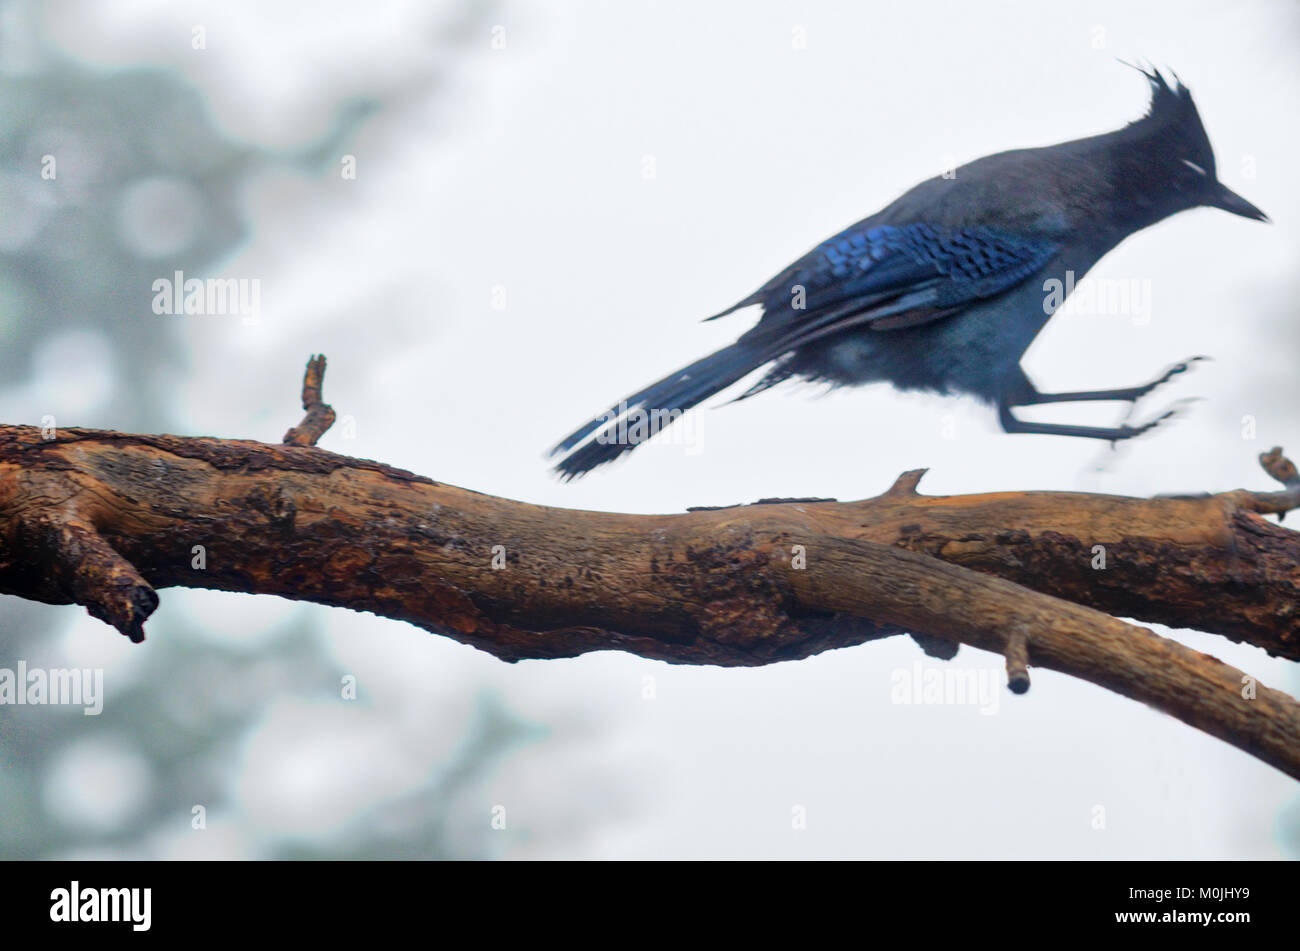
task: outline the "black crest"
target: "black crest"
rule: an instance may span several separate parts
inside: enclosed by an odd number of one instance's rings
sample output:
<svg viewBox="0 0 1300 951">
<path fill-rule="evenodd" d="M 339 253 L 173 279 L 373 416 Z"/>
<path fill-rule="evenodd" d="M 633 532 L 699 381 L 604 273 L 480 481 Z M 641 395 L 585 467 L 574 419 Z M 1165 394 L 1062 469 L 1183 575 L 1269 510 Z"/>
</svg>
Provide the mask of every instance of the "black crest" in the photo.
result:
<svg viewBox="0 0 1300 951">
<path fill-rule="evenodd" d="M 1215 169 L 1215 162 L 1212 148 L 1190 91 L 1171 70 L 1168 80 L 1158 69 L 1124 63 L 1140 72 L 1149 82 L 1151 97 L 1146 114 L 1123 130 L 1134 139 L 1157 140 L 1168 150 L 1168 154 L 1194 162 L 1213 176 Z"/>
</svg>

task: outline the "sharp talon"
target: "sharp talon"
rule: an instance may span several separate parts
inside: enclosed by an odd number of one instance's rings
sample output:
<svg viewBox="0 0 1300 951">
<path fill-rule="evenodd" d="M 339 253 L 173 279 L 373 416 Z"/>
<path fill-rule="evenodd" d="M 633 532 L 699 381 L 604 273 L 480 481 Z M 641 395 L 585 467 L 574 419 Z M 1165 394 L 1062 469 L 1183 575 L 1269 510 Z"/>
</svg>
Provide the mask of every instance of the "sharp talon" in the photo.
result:
<svg viewBox="0 0 1300 951">
<path fill-rule="evenodd" d="M 1140 427 L 1137 432 L 1146 432 L 1154 428 L 1164 422 L 1180 415 L 1188 404 L 1199 401 L 1202 398 L 1187 398 L 1178 401 L 1169 408 Z"/>
<path fill-rule="evenodd" d="M 1178 375 L 1189 371 L 1195 363 L 1213 359 L 1204 355 L 1196 355 L 1176 364 L 1166 371 L 1164 375 L 1137 391 L 1130 402 L 1131 407 L 1139 399 Z"/>
</svg>

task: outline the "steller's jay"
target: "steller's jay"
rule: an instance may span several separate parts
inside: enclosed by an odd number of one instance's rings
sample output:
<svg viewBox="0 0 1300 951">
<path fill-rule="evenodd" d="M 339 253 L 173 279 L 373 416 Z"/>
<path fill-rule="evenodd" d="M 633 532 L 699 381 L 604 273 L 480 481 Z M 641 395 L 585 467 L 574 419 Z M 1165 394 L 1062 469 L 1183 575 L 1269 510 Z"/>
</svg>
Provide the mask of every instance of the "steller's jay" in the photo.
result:
<svg viewBox="0 0 1300 951">
<path fill-rule="evenodd" d="M 1011 408 L 1053 402 L 1134 401 L 1189 366 L 1187 360 L 1150 383 L 1121 389 L 1041 394 L 1022 371 L 1019 360 L 1075 282 L 1128 235 L 1181 211 L 1206 205 L 1265 222 L 1267 215 L 1217 181 L 1214 153 L 1188 89 L 1174 76 L 1172 86 L 1158 70 L 1141 70 L 1152 88 L 1147 115 L 1117 131 L 1042 148 L 1013 150 L 985 157 L 916 186 L 886 207 L 820 244 L 750 295 L 709 320 L 755 304 L 762 306 L 761 320 L 734 343 L 637 392 L 561 441 L 551 454 L 567 453 L 555 468 L 566 478 L 578 476 L 627 452 L 698 403 L 769 363 L 767 374 L 738 400 L 794 377 L 841 386 L 887 381 L 899 389 L 970 395 L 997 407 L 1003 431 L 1120 440 L 1140 434 L 1172 415 L 1168 412 L 1142 425 L 1110 428 L 1023 421 Z"/>
</svg>

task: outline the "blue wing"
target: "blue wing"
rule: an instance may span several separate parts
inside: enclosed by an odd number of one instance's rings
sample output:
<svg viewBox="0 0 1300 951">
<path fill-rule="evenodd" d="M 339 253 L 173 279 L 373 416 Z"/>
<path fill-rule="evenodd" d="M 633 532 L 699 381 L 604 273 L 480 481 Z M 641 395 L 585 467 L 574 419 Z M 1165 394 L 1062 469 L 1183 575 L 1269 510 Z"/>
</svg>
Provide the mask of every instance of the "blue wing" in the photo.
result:
<svg viewBox="0 0 1300 951">
<path fill-rule="evenodd" d="M 927 224 L 865 226 L 862 222 L 825 241 L 750 296 L 716 317 L 750 304 L 763 304 L 764 319 L 745 336 L 763 340 L 773 349 L 788 350 L 850 327 L 864 326 L 880 331 L 914 327 L 955 314 L 973 303 L 1011 289 L 1039 271 L 1059 251 L 1059 245 L 1050 241 L 1021 237 L 983 225 L 951 230 Z"/>
</svg>

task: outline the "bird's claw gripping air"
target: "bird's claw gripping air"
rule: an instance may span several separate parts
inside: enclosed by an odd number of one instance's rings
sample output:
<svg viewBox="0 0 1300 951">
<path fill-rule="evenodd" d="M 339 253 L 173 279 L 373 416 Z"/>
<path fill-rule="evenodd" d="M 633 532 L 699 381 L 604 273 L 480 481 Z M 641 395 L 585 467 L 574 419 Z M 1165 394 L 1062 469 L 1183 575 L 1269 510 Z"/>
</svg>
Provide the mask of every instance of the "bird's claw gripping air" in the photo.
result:
<svg viewBox="0 0 1300 951">
<path fill-rule="evenodd" d="M 1197 362 L 1210 361 L 1213 358 L 1203 355 L 1197 355 L 1186 359 L 1174 365 L 1158 378 L 1143 386 L 1134 388 L 1134 395 L 1129 402 L 1134 402 L 1170 380 L 1174 377 L 1190 370 Z"/>
<path fill-rule="evenodd" d="M 1185 405 L 1194 402 L 1196 398 L 1180 400 L 1168 411 L 1142 425 L 1131 426 L 1126 423 L 1133 414 L 1137 401 L 1176 376 L 1188 371 L 1195 363 L 1211 359 L 1204 356 L 1193 356 L 1172 366 L 1157 378 L 1143 385 L 1107 390 L 1065 392 L 1061 393 L 1040 393 L 1025 380 L 1021 380 L 1019 389 L 1005 394 L 999 404 L 1000 422 L 1005 432 L 1043 434 L 1103 439 L 1112 442 L 1135 437 L 1152 429 L 1159 423 L 1179 413 Z M 1059 403 L 1100 402 L 1121 401 L 1130 403 L 1124 424 L 1117 427 L 1096 427 L 1021 420 L 1011 412 L 1012 408 Z"/>
<path fill-rule="evenodd" d="M 1196 363 L 1204 361 L 1210 361 L 1214 358 L 1203 355 L 1198 355 L 1186 359 L 1170 367 L 1163 375 L 1142 387 L 1138 387 L 1133 390 L 1134 395 L 1129 401 L 1129 409 L 1125 420 L 1131 417 L 1136 407 L 1137 400 L 1176 376 L 1191 370 Z M 1189 398 L 1186 402 L 1196 401 L 1200 398 Z"/>
<path fill-rule="evenodd" d="M 1143 424 L 1132 427 L 1125 425 L 1120 428 L 1133 430 L 1132 435 L 1139 435 L 1152 429 L 1165 422 L 1179 418 L 1185 414 L 1191 404 L 1202 401 L 1200 397 L 1188 397 L 1176 401 L 1165 411 Z M 1115 440 L 1110 443 L 1115 448 Z"/>
<path fill-rule="evenodd" d="M 1000 408 L 1000 420 L 1004 430 L 1009 433 L 1025 433 L 1047 435 L 1057 435 L 1104 440 L 1113 444 L 1139 436 L 1150 431 L 1165 422 L 1180 416 L 1191 403 L 1199 401 L 1199 398 L 1186 398 L 1176 402 L 1163 412 L 1141 424 L 1131 425 L 1125 423 L 1115 427 L 1105 427 L 1025 421 L 1011 414 L 1009 406 Z"/>
</svg>

